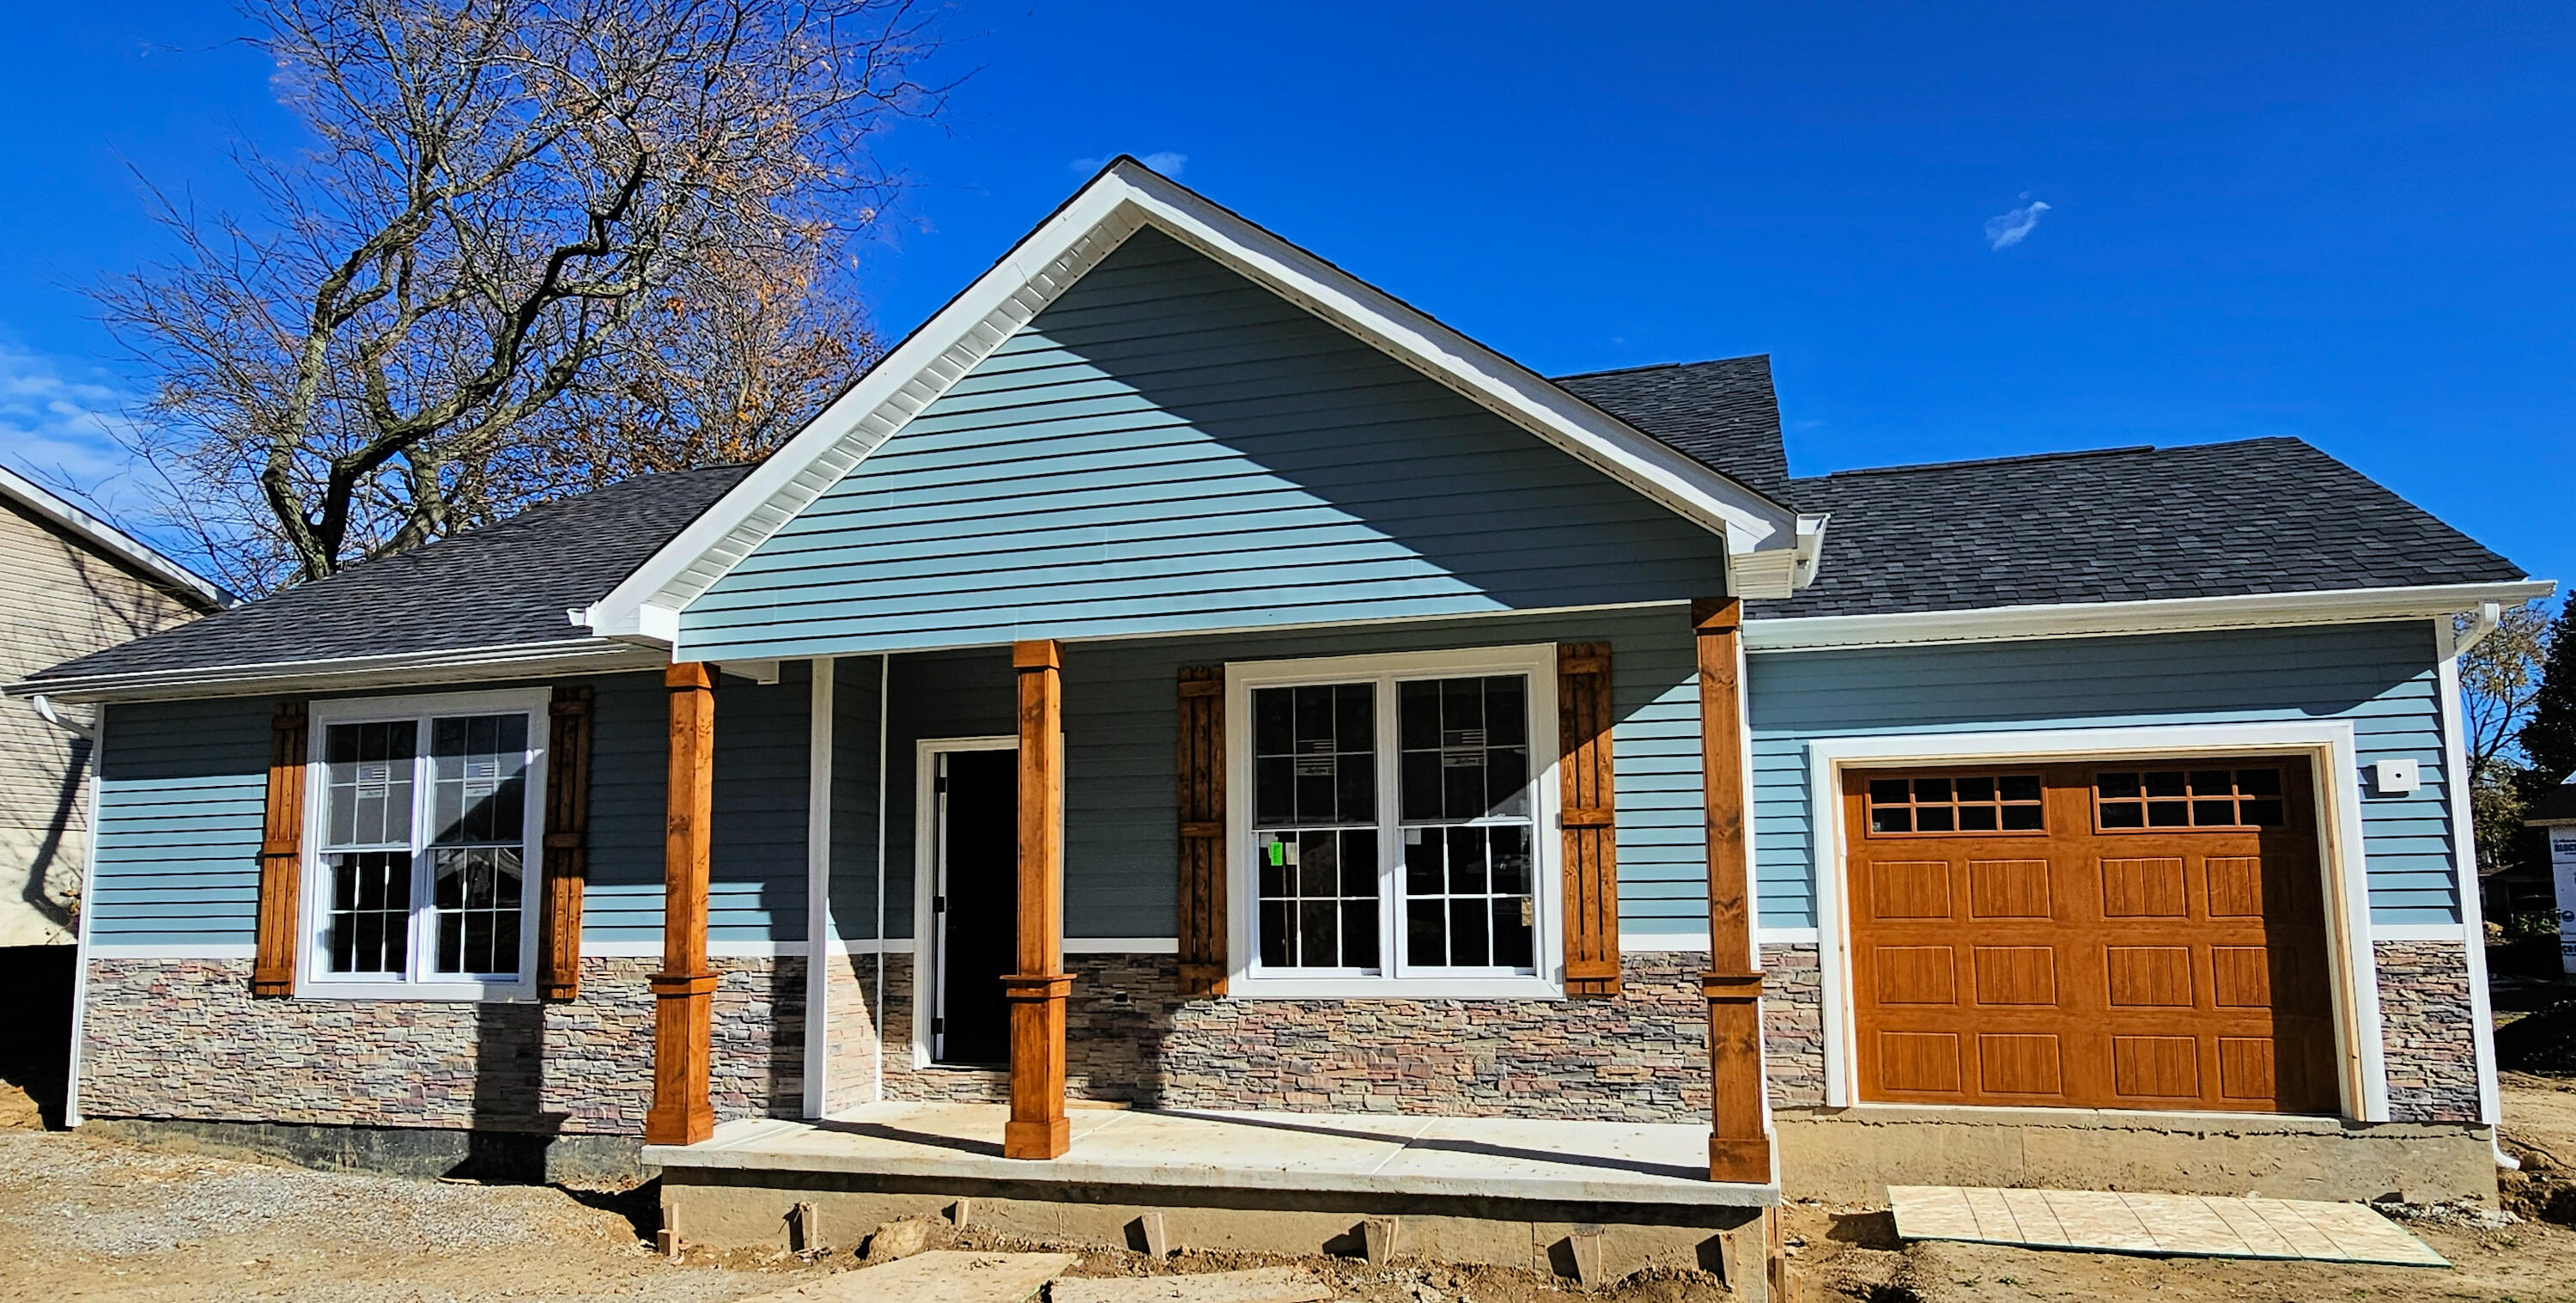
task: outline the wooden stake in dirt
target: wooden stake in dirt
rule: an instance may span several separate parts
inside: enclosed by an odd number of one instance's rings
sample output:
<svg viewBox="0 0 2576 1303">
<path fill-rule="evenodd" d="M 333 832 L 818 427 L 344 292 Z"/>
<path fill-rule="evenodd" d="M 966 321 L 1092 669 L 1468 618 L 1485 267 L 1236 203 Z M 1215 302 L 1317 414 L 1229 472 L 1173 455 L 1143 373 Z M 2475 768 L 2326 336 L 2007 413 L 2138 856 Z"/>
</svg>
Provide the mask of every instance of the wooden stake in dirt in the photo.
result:
<svg viewBox="0 0 2576 1303">
<path fill-rule="evenodd" d="M 1567 1240 L 1577 1282 L 1586 1288 L 1597 1288 L 1605 1283 L 1602 1262 L 1602 1250 L 1603 1232 L 1596 1228 L 1575 1230 Z"/>
<path fill-rule="evenodd" d="M 1171 1250 L 1164 1214 L 1158 1211 L 1149 1211 L 1139 1217 L 1137 1223 L 1144 1252 L 1158 1260 L 1167 1259 Z"/>
<path fill-rule="evenodd" d="M 1396 1251 L 1400 1219 L 1393 1217 L 1372 1217 L 1364 1220 L 1361 1227 L 1366 1261 L 1373 1266 L 1388 1265 Z"/>
<path fill-rule="evenodd" d="M 795 1251 L 806 1253 L 818 1252 L 823 1246 L 818 1207 L 812 1202 L 800 1202 L 795 1205 L 791 1217 L 791 1236 Z"/>
</svg>

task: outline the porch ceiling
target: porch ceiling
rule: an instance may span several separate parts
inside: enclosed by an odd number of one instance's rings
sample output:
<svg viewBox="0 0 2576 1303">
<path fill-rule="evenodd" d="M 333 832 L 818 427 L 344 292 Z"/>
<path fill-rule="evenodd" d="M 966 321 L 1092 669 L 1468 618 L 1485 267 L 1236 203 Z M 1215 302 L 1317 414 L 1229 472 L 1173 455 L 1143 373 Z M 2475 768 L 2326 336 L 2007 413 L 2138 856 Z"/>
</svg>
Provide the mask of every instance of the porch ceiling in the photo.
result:
<svg viewBox="0 0 2576 1303">
<path fill-rule="evenodd" d="M 1304 1113 L 1074 1109 L 1070 1152 L 1042 1163 L 1005 1159 L 997 1142 L 1008 1109 L 1000 1104 L 879 1103 L 814 1122 L 756 1120 L 727 1123 L 700 1145 L 647 1147 L 645 1159 L 662 1167 L 849 1174 L 968 1181 L 1525 1200 L 1537 1202 L 1755 1207 L 1779 1203 L 1777 1185 L 1718 1183 L 1707 1180 L 1708 1131 L 1705 1125 Z"/>
</svg>

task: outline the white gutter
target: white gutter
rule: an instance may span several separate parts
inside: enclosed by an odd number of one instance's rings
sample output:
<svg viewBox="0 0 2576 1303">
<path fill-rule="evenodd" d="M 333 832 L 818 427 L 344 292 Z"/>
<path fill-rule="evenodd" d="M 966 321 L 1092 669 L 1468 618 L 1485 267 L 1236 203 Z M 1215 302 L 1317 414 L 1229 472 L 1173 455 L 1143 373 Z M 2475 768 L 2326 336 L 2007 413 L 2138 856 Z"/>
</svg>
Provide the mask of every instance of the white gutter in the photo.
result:
<svg viewBox="0 0 2576 1303">
<path fill-rule="evenodd" d="M 1919 613 L 1748 619 L 1743 629 L 1748 651 L 1769 652 L 1903 645 L 1923 645 L 2415 619 L 2522 603 L 2554 592 L 2555 581 L 2526 580 L 2493 583 L 2334 590 L 2125 602 L 2042 604 Z"/>
</svg>

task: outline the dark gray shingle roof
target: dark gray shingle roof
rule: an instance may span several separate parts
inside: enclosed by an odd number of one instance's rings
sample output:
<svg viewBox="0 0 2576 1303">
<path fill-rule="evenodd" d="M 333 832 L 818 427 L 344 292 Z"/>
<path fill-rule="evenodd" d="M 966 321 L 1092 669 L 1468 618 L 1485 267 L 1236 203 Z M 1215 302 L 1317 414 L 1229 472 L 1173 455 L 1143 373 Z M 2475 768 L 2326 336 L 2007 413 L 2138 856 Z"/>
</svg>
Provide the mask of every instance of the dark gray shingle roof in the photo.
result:
<svg viewBox="0 0 2576 1303">
<path fill-rule="evenodd" d="M 1757 492 L 1780 500 L 1790 479 L 1768 354 L 1556 377 L 1552 382 L 1617 418 L 1715 468 Z"/>
<path fill-rule="evenodd" d="M 317 660 L 560 641 L 582 636 L 565 611 L 597 601 L 750 470 L 737 465 L 637 477 L 587 494 L 536 507 L 499 524 L 443 540 L 41 671 L 33 679 Z"/>
<path fill-rule="evenodd" d="M 1759 603 L 1760 617 L 1822 616 L 2504 581 L 2524 578 L 2520 568 L 2344 464 L 2295 438 L 2267 438 L 2174 448 L 2137 448 L 1853 471 L 1791 481 L 1785 496 L 1802 511 L 1831 513 L 1820 570 L 1811 586 L 1789 599 Z"/>
</svg>

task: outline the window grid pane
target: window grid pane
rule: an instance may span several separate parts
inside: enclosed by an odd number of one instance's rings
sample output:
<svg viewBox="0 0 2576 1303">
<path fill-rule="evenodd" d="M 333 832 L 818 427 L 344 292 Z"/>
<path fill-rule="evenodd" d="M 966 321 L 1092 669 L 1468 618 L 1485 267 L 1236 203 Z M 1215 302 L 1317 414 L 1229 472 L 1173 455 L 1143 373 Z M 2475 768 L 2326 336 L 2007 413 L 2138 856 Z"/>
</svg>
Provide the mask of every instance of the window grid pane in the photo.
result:
<svg viewBox="0 0 2576 1303">
<path fill-rule="evenodd" d="M 1526 678 L 1511 675 L 1401 682 L 1397 685 L 1406 963 L 1412 966 L 1535 971 L 1536 903 L 1532 853 L 1531 789 Z"/>
<path fill-rule="evenodd" d="M 1876 778 L 1867 783 L 1867 831 L 1870 836 L 1922 834 L 2013 834 L 2045 832 L 2045 819 L 2041 780 L 2037 774 L 1981 773 Z"/>
<path fill-rule="evenodd" d="M 417 725 L 410 720 L 331 725 L 325 741 L 326 821 L 323 845 L 333 848 L 370 847 L 409 847 L 413 837 L 413 795 Z"/>
<path fill-rule="evenodd" d="M 1256 689 L 1252 695 L 1254 721 L 1256 916 L 1258 958 L 1265 968 L 1349 971 L 1380 969 L 1375 684 L 1355 683 Z"/>
<path fill-rule="evenodd" d="M 2274 828 L 2286 826 L 2287 812 L 2280 769 L 2273 767 L 2238 769 L 2108 771 L 2095 775 L 2096 826 L 2106 831 L 2170 828 Z"/>
<path fill-rule="evenodd" d="M 327 971 L 337 974 L 382 974 L 400 976 L 407 971 L 408 943 L 413 857 L 407 852 L 362 852 L 329 855 L 330 893 L 324 947 Z"/>
</svg>

